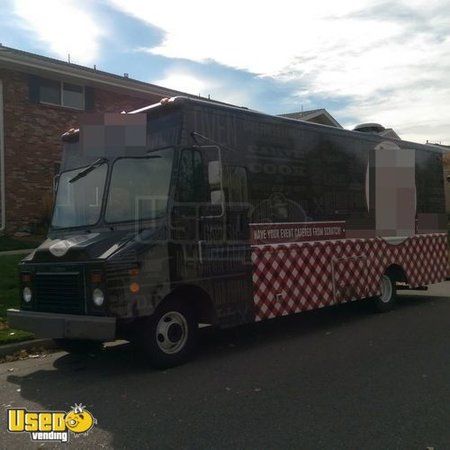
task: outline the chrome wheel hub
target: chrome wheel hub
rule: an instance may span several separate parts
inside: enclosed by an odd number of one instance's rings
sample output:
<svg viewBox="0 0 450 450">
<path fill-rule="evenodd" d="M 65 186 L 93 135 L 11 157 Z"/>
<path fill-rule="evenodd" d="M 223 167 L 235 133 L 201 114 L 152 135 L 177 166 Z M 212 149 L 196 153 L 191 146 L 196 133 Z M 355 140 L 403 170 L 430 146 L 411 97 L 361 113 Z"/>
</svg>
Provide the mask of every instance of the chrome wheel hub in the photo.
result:
<svg viewBox="0 0 450 450">
<path fill-rule="evenodd" d="M 176 311 L 172 311 L 164 314 L 160 319 L 156 327 L 156 341 L 159 348 L 166 354 L 174 354 L 180 351 L 186 344 L 188 336 L 188 325 L 187 321 L 183 315 Z"/>
<path fill-rule="evenodd" d="M 385 275 L 383 275 L 381 282 L 381 291 L 380 300 L 384 303 L 388 303 L 391 301 L 392 297 L 393 290 L 392 283 L 389 277 Z"/>
</svg>

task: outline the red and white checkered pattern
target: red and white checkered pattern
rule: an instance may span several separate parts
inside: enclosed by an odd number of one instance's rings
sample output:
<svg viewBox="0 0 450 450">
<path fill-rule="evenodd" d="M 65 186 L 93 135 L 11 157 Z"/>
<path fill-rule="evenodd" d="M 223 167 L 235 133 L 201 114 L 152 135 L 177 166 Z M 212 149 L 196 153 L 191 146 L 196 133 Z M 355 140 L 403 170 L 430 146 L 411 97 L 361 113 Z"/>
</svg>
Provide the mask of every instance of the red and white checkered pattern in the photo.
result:
<svg viewBox="0 0 450 450">
<path fill-rule="evenodd" d="M 448 273 L 448 260 L 447 235 L 440 234 L 415 235 L 396 245 L 390 244 L 381 238 L 365 239 L 345 239 L 341 240 L 262 245 L 252 247 L 254 298 L 256 310 L 256 321 L 318 308 L 334 304 L 379 295 L 380 278 L 391 264 L 399 265 L 405 271 L 408 283 L 412 288 L 443 281 Z"/>
</svg>

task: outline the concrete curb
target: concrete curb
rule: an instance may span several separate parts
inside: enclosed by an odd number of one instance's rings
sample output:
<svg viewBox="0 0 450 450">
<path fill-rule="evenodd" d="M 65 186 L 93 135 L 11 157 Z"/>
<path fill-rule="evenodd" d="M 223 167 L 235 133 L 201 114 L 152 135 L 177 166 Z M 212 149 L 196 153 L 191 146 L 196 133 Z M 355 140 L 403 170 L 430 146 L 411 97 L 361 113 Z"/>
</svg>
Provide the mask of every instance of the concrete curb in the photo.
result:
<svg viewBox="0 0 450 450">
<path fill-rule="evenodd" d="M 52 339 L 35 339 L 31 340 L 23 341 L 19 342 L 15 342 L 10 344 L 0 345 L 0 357 L 5 357 L 3 356 L 11 355 L 21 350 L 28 350 L 32 348 L 43 348 L 47 349 L 56 348 L 57 346 Z"/>
<path fill-rule="evenodd" d="M 35 250 L 33 249 L 21 249 L 17 250 L 1 251 L 0 252 L 0 256 L 14 255 L 29 254 L 33 251 Z"/>
</svg>

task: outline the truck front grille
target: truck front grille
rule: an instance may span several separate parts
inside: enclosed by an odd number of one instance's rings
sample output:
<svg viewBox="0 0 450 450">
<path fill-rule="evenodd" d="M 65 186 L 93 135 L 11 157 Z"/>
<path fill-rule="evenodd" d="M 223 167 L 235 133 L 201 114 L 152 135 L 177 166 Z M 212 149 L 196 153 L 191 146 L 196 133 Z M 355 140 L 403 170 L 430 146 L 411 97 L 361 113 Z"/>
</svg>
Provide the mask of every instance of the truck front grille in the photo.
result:
<svg viewBox="0 0 450 450">
<path fill-rule="evenodd" d="M 43 312 L 52 312 L 72 314 L 82 314 L 84 311 L 84 299 L 82 279 L 82 274 L 78 272 L 54 273 L 42 272 L 36 274 L 34 282 L 36 309 Z"/>
</svg>

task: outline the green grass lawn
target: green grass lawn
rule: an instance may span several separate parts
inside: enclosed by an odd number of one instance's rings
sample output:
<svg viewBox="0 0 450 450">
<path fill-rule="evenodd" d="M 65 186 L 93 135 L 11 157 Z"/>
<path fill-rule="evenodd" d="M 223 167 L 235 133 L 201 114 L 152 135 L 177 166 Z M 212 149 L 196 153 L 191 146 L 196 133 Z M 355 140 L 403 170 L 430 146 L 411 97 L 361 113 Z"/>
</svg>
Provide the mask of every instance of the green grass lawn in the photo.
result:
<svg viewBox="0 0 450 450">
<path fill-rule="evenodd" d="M 31 249 L 35 248 L 40 245 L 40 244 L 44 239 L 40 240 L 32 237 L 28 238 L 22 238 L 18 239 L 7 236 L 0 236 L 0 251 L 7 251 L 25 249 Z"/>
<path fill-rule="evenodd" d="M 8 308 L 19 308 L 19 289 L 17 265 L 24 255 L 4 255 L 0 257 L 0 344 L 10 343 L 29 339 L 34 337 L 32 334 L 24 331 L 11 329 L 8 326 L 6 320 L 6 312 Z"/>
<path fill-rule="evenodd" d="M 6 319 L 6 309 L 19 306 L 18 279 L 18 264 L 25 255 L 0 255 L 0 319 Z"/>
<path fill-rule="evenodd" d="M 33 339 L 34 335 L 30 333 L 25 331 L 12 329 L 8 328 L 1 330 L 0 328 L 0 345 L 1 345 Z"/>
</svg>

